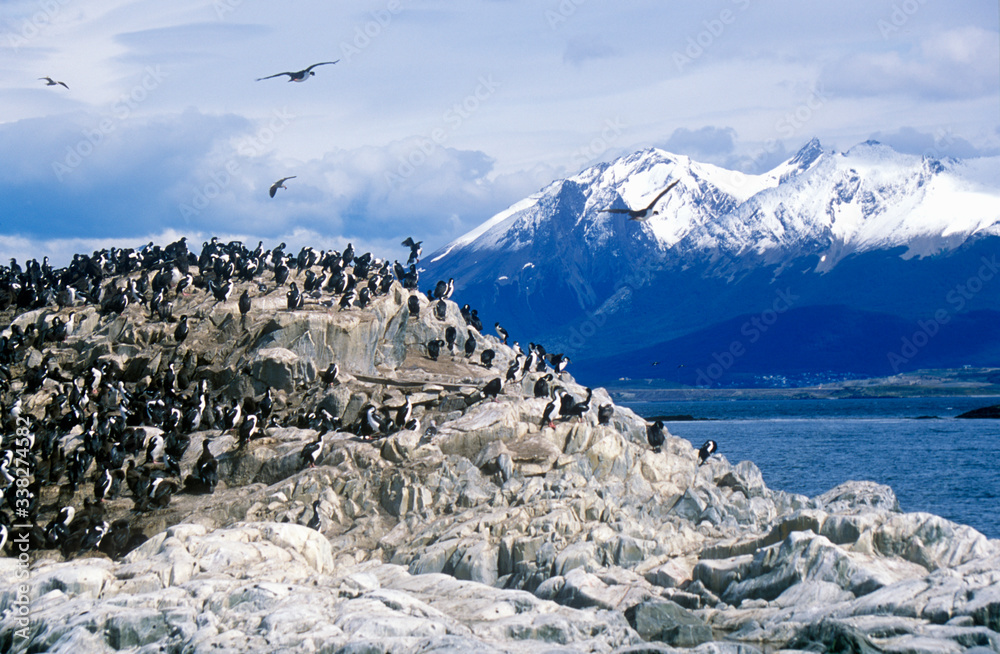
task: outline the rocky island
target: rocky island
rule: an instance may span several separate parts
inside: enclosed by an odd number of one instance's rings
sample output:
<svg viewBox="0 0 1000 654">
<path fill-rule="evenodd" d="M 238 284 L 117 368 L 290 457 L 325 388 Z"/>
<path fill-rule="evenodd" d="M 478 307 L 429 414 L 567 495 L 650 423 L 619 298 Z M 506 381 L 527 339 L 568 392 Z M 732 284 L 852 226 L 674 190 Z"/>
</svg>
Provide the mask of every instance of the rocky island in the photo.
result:
<svg viewBox="0 0 1000 654">
<path fill-rule="evenodd" d="M 0 561 L 0 652 L 55 652 L 747 652 L 785 650 L 876 652 L 1000 651 L 1000 542 L 931 514 L 901 512 L 890 487 L 850 481 L 813 498 L 768 489 L 753 462 L 730 463 L 720 451 L 701 465 L 692 444 L 668 434 L 661 448 L 649 447 L 646 421 L 563 373 L 486 332 L 467 307 L 420 292 L 406 269 L 346 252 L 304 250 L 297 255 L 212 241 L 196 256 L 181 243 L 79 256 L 66 269 L 3 267 L 0 355 L 4 429 L 5 540 Z M 28 488 L 29 508 L 20 514 L 16 488 Z M 547 391 L 536 398 L 536 381 L 552 374 Z"/>
</svg>

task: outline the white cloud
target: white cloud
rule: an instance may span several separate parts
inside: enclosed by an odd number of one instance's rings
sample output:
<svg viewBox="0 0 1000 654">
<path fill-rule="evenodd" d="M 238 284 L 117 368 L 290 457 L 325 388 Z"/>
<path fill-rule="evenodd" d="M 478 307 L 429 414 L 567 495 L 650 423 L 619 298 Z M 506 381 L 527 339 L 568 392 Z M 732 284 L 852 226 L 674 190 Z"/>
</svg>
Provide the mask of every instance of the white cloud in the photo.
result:
<svg viewBox="0 0 1000 654">
<path fill-rule="evenodd" d="M 964 27 L 939 33 L 908 47 L 847 55 L 826 66 L 821 77 L 824 87 L 831 92 L 847 96 L 883 96 L 887 94 L 897 94 L 929 100 L 945 101 L 960 98 L 974 98 L 986 95 L 997 96 L 998 82 L 996 63 L 1000 57 L 1000 34 L 975 27 Z"/>
<path fill-rule="evenodd" d="M 560 11 L 560 2 L 487 2 L 470 11 L 443 0 L 401 0 L 395 12 L 384 2 L 302 0 L 277 12 L 268 4 L 224 0 L 225 13 L 203 0 L 110 0 L 94 3 L 60 0 L 53 14 L 32 27 L 38 0 L 0 2 L 0 60 L 0 158 L 5 164 L 0 193 L 13 217 L 0 223 L 0 234 L 27 239 L 141 239 L 164 232 L 239 233 L 266 239 L 299 233 L 337 240 L 345 237 L 389 244 L 411 234 L 431 249 L 467 231 L 517 200 L 589 164 L 656 144 L 710 162 L 755 172 L 783 159 L 815 135 L 828 147 L 848 147 L 878 132 L 918 148 L 922 135 L 953 134 L 951 152 L 983 151 L 1000 145 L 995 63 L 997 12 L 977 0 L 957 0 L 946 7 L 928 3 L 887 41 L 876 26 L 889 9 L 863 0 L 808 6 L 790 0 L 703 2 L 569 3 L 564 20 L 552 25 L 545 12 Z M 341 57 L 306 83 L 255 82 L 258 77 Z M 703 54 L 679 72 L 671 57 L 691 40 L 703 42 Z M 827 93 L 822 108 L 797 119 L 815 87 Z M 273 201 L 265 192 L 274 179 L 297 175 Z M 52 168 L 75 151 L 81 161 L 60 178 Z M 35 79 L 50 74 L 71 84 L 57 93 Z M 35 32 L 15 49 L 9 43 L 26 25 Z M 467 102 L 476 109 L 456 121 L 453 107 Z M 482 93 L 480 80 L 492 76 L 496 87 Z M 95 129 L 104 133 L 98 144 L 88 142 Z M 148 68 L 161 72 L 153 86 Z"/>
</svg>

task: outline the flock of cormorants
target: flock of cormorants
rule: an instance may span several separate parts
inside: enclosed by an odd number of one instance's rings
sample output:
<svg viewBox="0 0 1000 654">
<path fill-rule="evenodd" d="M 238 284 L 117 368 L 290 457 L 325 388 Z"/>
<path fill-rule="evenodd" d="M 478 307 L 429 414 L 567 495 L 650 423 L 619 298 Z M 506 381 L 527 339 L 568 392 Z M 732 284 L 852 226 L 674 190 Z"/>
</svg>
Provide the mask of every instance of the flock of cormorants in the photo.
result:
<svg viewBox="0 0 1000 654">
<path fill-rule="evenodd" d="M 398 411 L 367 404 L 354 424 L 346 425 L 323 408 L 276 413 L 270 387 L 261 395 L 227 399 L 222 388 L 211 388 L 208 378 L 194 379 L 196 352 L 179 348 L 189 336 L 189 315 L 174 316 L 174 304 L 181 294 L 203 294 L 218 303 L 229 299 L 236 283 L 245 283 L 238 304 L 244 325 L 255 295 L 268 295 L 287 285 L 287 309 L 302 309 L 305 300 L 334 312 L 364 307 L 398 282 L 411 293 L 407 305 L 411 317 L 420 314 L 418 295 L 420 243 L 407 238 L 410 254 L 406 266 L 356 254 L 350 243 L 342 252 L 304 247 L 295 255 L 285 252 L 285 243 L 266 251 L 260 242 L 253 251 L 240 242 L 206 241 L 197 257 L 182 238 L 164 248 L 151 243 L 139 249 L 113 248 L 75 257 L 68 266 L 55 270 L 47 260 L 0 266 L 0 312 L 7 312 L 8 324 L 0 333 L 0 411 L 4 436 L 0 465 L 0 485 L 5 499 L 0 511 L 0 554 L 6 544 L 29 542 L 31 551 L 56 548 L 66 557 L 97 549 L 116 559 L 146 539 L 127 518 L 106 522 L 104 501 L 129 496 L 138 514 L 167 507 L 175 493 L 211 494 L 219 482 L 219 464 L 204 437 L 199 458 L 186 475 L 179 465 L 195 431 L 220 430 L 237 434 L 237 453 L 272 425 L 315 429 L 320 433 L 300 453 L 303 468 L 316 465 L 322 455 L 325 435 L 334 430 L 351 433 L 364 440 L 382 439 L 402 429 L 420 430 L 409 397 Z M 77 314 L 83 305 L 95 305 L 105 321 L 115 320 L 134 305 L 152 320 L 176 325 L 161 346 L 171 353 L 157 373 L 129 383 L 118 368 L 100 359 L 73 371 L 61 370 L 50 348 L 62 345 L 74 332 Z M 550 397 L 540 424 L 582 418 L 590 409 L 591 389 L 582 401 L 552 383 L 567 368 L 568 356 L 547 353 L 543 345 L 531 343 L 526 353 L 515 342 L 514 355 L 504 377 L 490 380 L 482 389 L 482 398 L 496 401 L 507 382 L 521 382 L 528 373 L 541 373 L 534 387 L 534 397 Z M 460 312 L 467 326 L 463 357 L 470 361 L 480 344 L 488 344 L 477 311 L 464 304 Z M 455 282 L 450 280 L 425 291 L 436 317 L 443 322 Z M 426 343 L 427 357 L 437 360 L 445 346 L 454 355 L 458 333 L 450 323 L 441 338 Z M 23 312 L 48 307 L 59 314 L 21 327 L 14 319 Z M 318 378 L 323 385 L 338 383 L 339 366 L 334 362 Z M 479 365 L 491 369 L 497 352 L 488 346 L 479 352 Z M 29 413 L 23 399 L 43 391 L 50 394 Z M 614 411 L 611 404 L 598 407 L 598 423 L 608 424 Z M 43 489 L 57 489 L 58 499 L 43 506 Z M 431 420 L 420 441 L 429 442 L 437 431 Z M 497 322 L 494 329 L 505 344 L 509 335 Z M 55 515 L 50 521 L 39 521 L 44 513 Z"/>
</svg>

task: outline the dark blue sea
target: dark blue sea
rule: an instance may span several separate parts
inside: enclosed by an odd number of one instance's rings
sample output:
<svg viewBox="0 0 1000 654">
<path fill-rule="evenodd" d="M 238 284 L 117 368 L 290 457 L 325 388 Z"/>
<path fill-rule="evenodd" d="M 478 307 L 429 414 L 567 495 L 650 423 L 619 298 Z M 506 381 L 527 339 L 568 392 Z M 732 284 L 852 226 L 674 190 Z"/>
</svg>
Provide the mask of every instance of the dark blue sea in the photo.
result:
<svg viewBox="0 0 1000 654">
<path fill-rule="evenodd" d="M 925 511 L 974 528 L 990 538 L 1000 538 L 1000 421 L 955 419 L 962 412 L 1000 402 L 994 397 L 949 397 L 901 399 L 765 400 L 720 400 L 623 403 L 642 416 L 687 414 L 712 420 L 665 423 L 671 434 L 689 440 L 696 448 L 709 438 L 718 442 L 719 450 L 732 463 L 750 459 L 760 468 L 767 487 L 814 497 L 847 480 L 869 480 L 893 487 L 903 512 Z"/>
</svg>

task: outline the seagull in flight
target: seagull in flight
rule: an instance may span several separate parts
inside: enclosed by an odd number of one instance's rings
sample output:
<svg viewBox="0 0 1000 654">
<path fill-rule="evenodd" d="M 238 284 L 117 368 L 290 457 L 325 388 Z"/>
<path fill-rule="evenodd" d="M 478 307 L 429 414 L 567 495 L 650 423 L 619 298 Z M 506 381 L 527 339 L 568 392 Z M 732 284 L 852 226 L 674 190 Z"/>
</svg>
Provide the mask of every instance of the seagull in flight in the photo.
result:
<svg viewBox="0 0 1000 654">
<path fill-rule="evenodd" d="M 656 196 L 648 206 L 642 209 L 635 210 L 631 209 L 617 209 L 611 208 L 599 210 L 603 212 L 628 214 L 630 220 L 643 221 L 652 215 L 657 215 L 657 211 L 650 212 L 651 210 L 662 197 L 681 181 L 678 178 L 665 189 Z"/>
<path fill-rule="evenodd" d="M 283 178 L 272 184 L 269 190 L 270 197 L 274 197 L 278 188 L 285 189 L 288 187 L 284 186 L 284 182 L 298 176 L 292 176 Z"/>
<path fill-rule="evenodd" d="M 37 78 L 40 80 L 47 80 L 47 86 L 61 85 L 68 89 L 70 87 L 63 82 L 54 80 L 50 77 Z"/>
<path fill-rule="evenodd" d="M 338 63 L 340 61 L 338 60 L 331 62 L 322 62 L 314 64 L 303 70 L 295 72 L 282 72 L 270 76 L 259 78 L 255 81 L 260 81 L 284 75 L 289 75 L 289 82 L 304 82 L 311 76 L 315 75 L 315 72 L 311 70 L 318 66 Z"/>
</svg>

